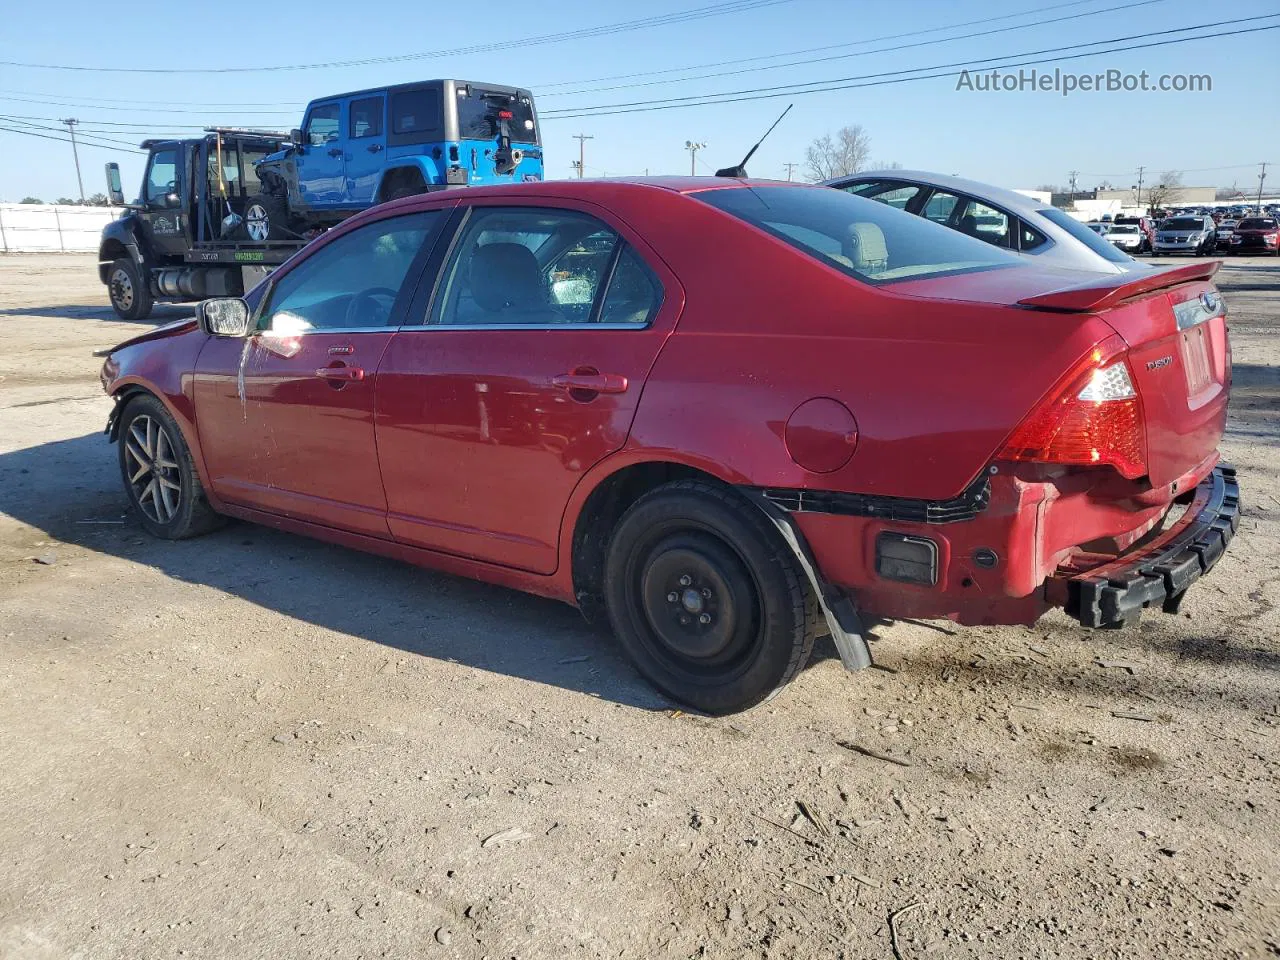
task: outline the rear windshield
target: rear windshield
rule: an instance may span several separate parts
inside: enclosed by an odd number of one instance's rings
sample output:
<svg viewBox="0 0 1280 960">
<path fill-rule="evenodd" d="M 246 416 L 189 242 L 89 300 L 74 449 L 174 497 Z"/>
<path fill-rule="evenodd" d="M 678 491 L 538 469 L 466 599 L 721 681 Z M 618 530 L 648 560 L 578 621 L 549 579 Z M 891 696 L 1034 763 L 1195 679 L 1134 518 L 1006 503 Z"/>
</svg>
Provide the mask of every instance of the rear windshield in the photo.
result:
<svg viewBox="0 0 1280 960">
<path fill-rule="evenodd" d="M 537 143 L 538 139 L 532 97 L 523 91 L 516 95 L 475 86 L 458 87 L 457 103 L 459 135 L 460 139 L 478 139 L 489 140 L 497 137 L 501 112 L 509 112 L 511 116 L 507 120 L 511 141 L 521 143 Z"/>
<path fill-rule="evenodd" d="M 1125 224 L 1114 226 L 1110 232 L 1110 235 L 1121 235 L 1135 234 L 1139 233 L 1138 227 Z"/>
<path fill-rule="evenodd" d="M 1059 209 L 1050 207 L 1036 210 L 1039 214 L 1066 232 L 1102 258 L 1115 263 L 1128 263 L 1133 259 L 1122 252 L 1114 245 L 1074 218 Z"/>
<path fill-rule="evenodd" d="M 778 187 L 749 187 L 704 190 L 690 195 L 761 229 L 808 255 L 855 278 L 876 284 L 1017 266 L 1020 259 L 985 242 L 880 203 L 830 188 Z"/>
<path fill-rule="evenodd" d="M 1176 217 L 1165 221 L 1162 225 L 1162 230 L 1200 230 L 1204 228 L 1203 220 L 1198 217 Z"/>
<path fill-rule="evenodd" d="M 1277 228 L 1277 222 L 1275 219 L 1263 218 L 1249 218 L 1240 221 L 1236 229 L 1249 230 L 1264 230 Z"/>
</svg>

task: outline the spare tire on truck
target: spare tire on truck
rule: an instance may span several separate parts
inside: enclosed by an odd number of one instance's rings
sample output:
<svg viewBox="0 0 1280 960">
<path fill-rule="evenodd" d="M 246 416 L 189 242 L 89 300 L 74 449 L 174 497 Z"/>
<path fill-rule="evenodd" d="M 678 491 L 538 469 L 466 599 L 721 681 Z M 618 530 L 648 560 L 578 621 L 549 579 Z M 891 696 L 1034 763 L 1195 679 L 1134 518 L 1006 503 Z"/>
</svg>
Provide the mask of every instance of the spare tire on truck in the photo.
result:
<svg viewBox="0 0 1280 960">
<path fill-rule="evenodd" d="M 296 239 L 298 235 L 289 228 L 289 215 L 287 203 L 279 197 L 271 194 L 261 194 L 250 199 L 245 209 L 243 229 L 247 238 L 254 242 L 264 242 L 274 240 Z"/>
</svg>

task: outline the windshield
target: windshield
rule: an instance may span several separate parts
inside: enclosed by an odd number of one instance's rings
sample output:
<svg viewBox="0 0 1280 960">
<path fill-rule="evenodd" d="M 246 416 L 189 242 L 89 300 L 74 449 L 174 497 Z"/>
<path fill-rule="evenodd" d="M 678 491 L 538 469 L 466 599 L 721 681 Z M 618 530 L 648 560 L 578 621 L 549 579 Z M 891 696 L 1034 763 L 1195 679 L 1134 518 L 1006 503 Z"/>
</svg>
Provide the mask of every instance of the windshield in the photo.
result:
<svg viewBox="0 0 1280 960">
<path fill-rule="evenodd" d="M 1133 259 L 1121 251 L 1114 245 L 1063 211 L 1053 207 L 1037 209 L 1037 213 L 1063 230 L 1101 257 L 1113 263 L 1129 263 Z"/>
<path fill-rule="evenodd" d="M 1120 225 L 1118 226 L 1114 226 L 1110 232 L 1110 235 L 1133 235 L 1139 233 L 1138 227 L 1126 225 Z"/>
<path fill-rule="evenodd" d="M 1193 217 L 1177 217 L 1165 221 L 1162 225 L 1161 229 L 1171 231 L 1178 231 L 1189 230 L 1198 231 L 1203 229 L 1204 225 L 1201 219 Z"/>
<path fill-rule="evenodd" d="M 704 190 L 690 195 L 757 227 L 823 263 L 860 280 L 877 284 L 957 273 L 987 270 L 1020 265 L 1020 259 L 987 243 L 881 203 L 832 189 L 795 187 L 748 187 Z"/>
<path fill-rule="evenodd" d="M 459 139 L 494 139 L 498 134 L 499 113 L 508 110 L 512 115 L 507 121 L 512 142 L 523 143 L 538 143 L 532 96 L 522 91 L 515 95 L 475 86 L 463 87 L 459 86 L 457 101 Z"/>
<path fill-rule="evenodd" d="M 1262 230 L 1277 229 L 1277 221 L 1274 219 L 1262 218 L 1249 218 L 1240 221 L 1236 229 L 1245 230 Z"/>
</svg>

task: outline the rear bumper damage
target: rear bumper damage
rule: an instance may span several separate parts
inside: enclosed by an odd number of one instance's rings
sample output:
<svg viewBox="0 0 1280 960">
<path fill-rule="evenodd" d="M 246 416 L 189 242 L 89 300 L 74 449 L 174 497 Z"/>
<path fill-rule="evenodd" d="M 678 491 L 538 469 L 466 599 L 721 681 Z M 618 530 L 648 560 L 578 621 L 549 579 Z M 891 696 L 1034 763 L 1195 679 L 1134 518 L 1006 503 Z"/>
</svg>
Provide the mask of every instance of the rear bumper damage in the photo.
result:
<svg viewBox="0 0 1280 960">
<path fill-rule="evenodd" d="M 1221 463 L 1197 486 L 1193 500 L 1184 515 L 1164 533 L 1139 549 L 1086 572 L 1067 577 L 1055 577 L 1048 589 L 1065 588 L 1064 610 L 1086 627 L 1123 627 L 1145 608 L 1159 606 L 1165 613 L 1176 613 L 1188 587 L 1214 567 L 1238 529 L 1240 505 L 1235 468 Z"/>
</svg>

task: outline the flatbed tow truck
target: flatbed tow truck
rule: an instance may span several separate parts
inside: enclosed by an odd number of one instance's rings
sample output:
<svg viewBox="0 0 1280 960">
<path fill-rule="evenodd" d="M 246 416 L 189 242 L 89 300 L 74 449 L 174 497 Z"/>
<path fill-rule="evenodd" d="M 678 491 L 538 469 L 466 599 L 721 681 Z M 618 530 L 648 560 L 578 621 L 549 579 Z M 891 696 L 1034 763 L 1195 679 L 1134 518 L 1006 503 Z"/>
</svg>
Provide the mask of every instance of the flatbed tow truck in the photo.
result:
<svg viewBox="0 0 1280 960">
<path fill-rule="evenodd" d="M 104 228 L 99 255 L 99 275 L 108 290 L 113 309 L 122 319 L 135 320 L 148 316 L 155 302 L 183 302 L 218 296 L 240 296 L 310 240 L 310 234 L 293 234 L 281 239 L 256 240 L 251 237 L 246 212 L 262 191 L 255 164 L 291 143 L 289 133 L 213 126 L 202 137 L 177 140 L 146 140 L 140 146 L 149 153 L 139 199 L 125 204 L 118 164 L 106 164 L 108 192 L 113 204 L 127 207 L 128 213 Z"/>
</svg>

